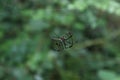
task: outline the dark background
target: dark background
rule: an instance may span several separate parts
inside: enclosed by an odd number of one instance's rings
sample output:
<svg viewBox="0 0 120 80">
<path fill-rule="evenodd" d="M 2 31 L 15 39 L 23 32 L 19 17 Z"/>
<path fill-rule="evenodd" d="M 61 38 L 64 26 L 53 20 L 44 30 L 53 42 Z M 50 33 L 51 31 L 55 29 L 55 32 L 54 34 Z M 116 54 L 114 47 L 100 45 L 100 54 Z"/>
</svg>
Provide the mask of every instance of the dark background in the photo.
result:
<svg viewBox="0 0 120 80">
<path fill-rule="evenodd" d="M 0 0 L 0 80 L 120 80 L 120 0 Z M 58 35 L 62 35 L 69 31 L 73 34 L 74 42 L 73 47 L 59 52 L 54 51 L 51 47 L 52 45 L 51 37 L 55 37 L 55 33 Z"/>
</svg>

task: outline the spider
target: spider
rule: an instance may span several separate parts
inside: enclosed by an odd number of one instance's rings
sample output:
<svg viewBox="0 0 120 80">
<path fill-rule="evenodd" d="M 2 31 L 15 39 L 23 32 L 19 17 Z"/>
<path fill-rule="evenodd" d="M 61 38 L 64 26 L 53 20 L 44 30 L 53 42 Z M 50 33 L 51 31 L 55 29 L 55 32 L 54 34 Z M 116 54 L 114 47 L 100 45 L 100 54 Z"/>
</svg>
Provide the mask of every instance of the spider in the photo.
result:
<svg viewBox="0 0 120 80">
<path fill-rule="evenodd" d="M 69 32 L 65 34 L 64 35 L 59 37 L 59 36 L 56 38 L 52 38 L 52 39 L 53 45 L 52 43 L 54 50 L 59 51 L 66 50 L 64 49 L 71 48 L 73 45 L 73 36 L 72 38 L 73 35 Z"/>
</svg>

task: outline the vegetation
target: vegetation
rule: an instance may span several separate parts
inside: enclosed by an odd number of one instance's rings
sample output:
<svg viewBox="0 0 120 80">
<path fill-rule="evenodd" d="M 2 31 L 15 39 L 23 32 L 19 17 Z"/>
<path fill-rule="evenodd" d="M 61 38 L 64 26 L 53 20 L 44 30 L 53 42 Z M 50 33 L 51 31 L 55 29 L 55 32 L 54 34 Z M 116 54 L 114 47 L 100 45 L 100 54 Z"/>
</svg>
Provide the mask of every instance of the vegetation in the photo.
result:
<svg viewBox="0 0 120 80">
<path fill-rule="evenodd" d="M 0 0 L 0 80 L 120 80 L 120 41 L 120 2 L 119 0 Z M 70 31 L 73 35 L 74 43 L 73 47 L 64 50 L 59 52 L 53 50 L 51 47 L 53 45 L 52 42 L 51 37 L 54 37 L 56 35 L 54 33 L 61 35 Z"/>
</svg>

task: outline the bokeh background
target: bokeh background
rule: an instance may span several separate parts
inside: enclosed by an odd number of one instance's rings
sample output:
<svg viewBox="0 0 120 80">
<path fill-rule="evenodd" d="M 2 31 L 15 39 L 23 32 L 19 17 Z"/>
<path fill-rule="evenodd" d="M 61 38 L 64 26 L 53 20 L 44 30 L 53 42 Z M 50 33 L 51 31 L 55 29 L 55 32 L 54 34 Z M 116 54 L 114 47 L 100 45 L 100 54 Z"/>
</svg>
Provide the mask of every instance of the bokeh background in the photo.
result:
<svg viewBox="0 0 120 80">
<path fill-rule="evenodd" d="M 120 0 L 0 0 L 0 80 L 120 80 Z M 53 50 L 51 46 L 53 46 L 51 39 L 53 37 L 55 37 L 55 32 L 57 35 L 61 35 L 69 31 L 73 34 L 73 38 L 74 43 L 73 47 L 59 52 Z"/>
</svg>

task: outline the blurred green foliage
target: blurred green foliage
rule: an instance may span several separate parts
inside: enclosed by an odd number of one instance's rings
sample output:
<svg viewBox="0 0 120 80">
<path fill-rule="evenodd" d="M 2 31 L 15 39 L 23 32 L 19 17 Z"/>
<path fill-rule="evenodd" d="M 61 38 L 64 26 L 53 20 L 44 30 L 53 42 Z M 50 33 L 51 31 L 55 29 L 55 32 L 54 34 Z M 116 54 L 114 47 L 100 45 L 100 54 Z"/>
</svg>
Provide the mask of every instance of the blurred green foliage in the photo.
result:
<svg viewBox="0 0 120 80">
<path fill-rule="evenodd" d="M 120 27 L 119 29 L 120 23 L 120 4 L 119 0 L 43 0 L 0 0 L 0 80 L 120 80 L 120 44 Z M 74 38 L 74 42 L 76 42 L 73 47 L 60 52 L 55 52 L 57 51 L 52 50 L 51 45 L 52 47 L 51 35 L 53 38 L 55 34 L 61 35 L 68 31 L 72 32 Z"/>
</svg>

